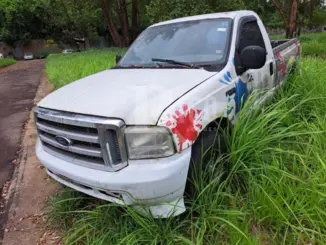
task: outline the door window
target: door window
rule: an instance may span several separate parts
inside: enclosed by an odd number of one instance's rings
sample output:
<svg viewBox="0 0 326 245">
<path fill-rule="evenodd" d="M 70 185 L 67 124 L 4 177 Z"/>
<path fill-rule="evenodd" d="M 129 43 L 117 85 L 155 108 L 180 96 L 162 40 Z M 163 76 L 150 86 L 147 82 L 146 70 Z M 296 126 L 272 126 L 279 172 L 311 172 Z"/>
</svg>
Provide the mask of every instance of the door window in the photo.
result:
<svg viewBox="0 0 326 245">
<path fill-rule="evenodd" d="M 238 54 L 241 54 L 242 50 L 246 47 L 251 45 L 255 45 L 265 48 L 265 45 L 264 40 L 259 27 L 257 21 L 252 21 L 244 23 L 240 31 L 240 36 L 238 50 Z"/>
</svg>

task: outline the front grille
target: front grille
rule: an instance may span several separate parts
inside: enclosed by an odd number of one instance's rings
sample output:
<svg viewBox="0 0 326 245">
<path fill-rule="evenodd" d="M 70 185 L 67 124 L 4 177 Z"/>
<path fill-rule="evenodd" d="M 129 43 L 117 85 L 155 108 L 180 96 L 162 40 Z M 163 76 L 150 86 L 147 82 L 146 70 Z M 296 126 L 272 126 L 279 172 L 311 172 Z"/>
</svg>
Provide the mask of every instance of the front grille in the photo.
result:
<svg viewBox="0 0 326 245">
<path fill-rule="evenodd" d="M 116 171 L 126 166 L 127 162 L 126 152 L 122 132 L 124 125 L 123 121 L 118 119 L 109 119 L 100 117 L 96 117 L 53 110 L 46 109 L 38 107 L 34 110 L 35 114 L 35 121 L 40 141 L 44 150 L 50 154 L 69 162 L 87 167 L 109 171 Z M 63 144 L 58 139 L 58 137 L 66 139 L 67 144 Z"/>
</svg>

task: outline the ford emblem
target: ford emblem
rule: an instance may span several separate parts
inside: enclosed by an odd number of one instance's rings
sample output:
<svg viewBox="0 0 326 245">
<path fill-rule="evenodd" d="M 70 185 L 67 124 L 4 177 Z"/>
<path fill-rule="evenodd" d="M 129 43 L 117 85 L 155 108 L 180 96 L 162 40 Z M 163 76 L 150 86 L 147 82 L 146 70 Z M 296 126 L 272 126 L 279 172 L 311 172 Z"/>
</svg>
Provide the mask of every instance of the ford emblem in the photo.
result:
<svg viewBox="0 0 326 245">
<path fill-rule="evenodd" d="M 72 141 L 69 139 L 65 137 L 61 136 L 56 136 L 55 138 L 56 142 L 63 146 L 70 146 L 72 145 Z"/>
</svg>

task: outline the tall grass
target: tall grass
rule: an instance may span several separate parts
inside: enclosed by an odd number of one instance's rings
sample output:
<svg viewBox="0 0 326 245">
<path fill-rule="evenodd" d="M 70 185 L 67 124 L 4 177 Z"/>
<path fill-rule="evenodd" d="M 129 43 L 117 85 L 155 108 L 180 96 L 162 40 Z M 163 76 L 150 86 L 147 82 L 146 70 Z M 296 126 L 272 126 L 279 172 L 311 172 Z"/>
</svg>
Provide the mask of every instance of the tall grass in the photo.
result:
<svg viewBox="0 0 326 245">
<path fill-rule="evenodd" d="M 92 50 L 79 53 L 67 54 L 51 54 L 47 59 L 46 72 L 51 83 L 57 88 L 58 88 L 82 78 L 104 70 L 113 67 L 115 64 L 115 57 L 117 53 L 124 52 L 124 49 L 110 48 L 111 49 L 99 50 Z"/>
<path fill-rule="evenodd" d="M 302 55 L 305 56 L 319 57 L 318 58 L 326 59 L 326 34 L 325 32 L 323 33 L 317 33 L 309 35 L 304 35 L 299 38 L 302 45 Z"/>
<path fill-rule="evenodd" d="M 8 58 L 4 58 L 6 59 L 0 59 L 0 68 L 7 67 L 16 63 L 16 60 Z"/>
<path fill-rule="evenodd" d="M 326 142 L 326 88 L 325 84 L 326 70 L 326 61 L 311 58 L 307 58 L 302 61 L 300 74 L 289 78 L 286 84 L 267 105 L 261 108 L 254 107 L 257 94 L 251 95 L 228 139 L 229 153 L 222 158 L 211 159 L 209 171 L 205 172 L 196 184 L 198 196 L 192 201 L 187 203 L 188 211 L 179 217 L 155 220 L 150 216 L 141 216 L 129 207 L 120 207 L 114 204 L 106 204 L 94 205 L 95 200 L 76 193 L 67 195 L 67 189 L 52 201 L 52 210 L 50 217 L 53 222 L 70 228 L 64 235 L 66 244 L 199 244 L 291 244 L 326 244 L 326 156 L 325 152 Z"/>
</svg>

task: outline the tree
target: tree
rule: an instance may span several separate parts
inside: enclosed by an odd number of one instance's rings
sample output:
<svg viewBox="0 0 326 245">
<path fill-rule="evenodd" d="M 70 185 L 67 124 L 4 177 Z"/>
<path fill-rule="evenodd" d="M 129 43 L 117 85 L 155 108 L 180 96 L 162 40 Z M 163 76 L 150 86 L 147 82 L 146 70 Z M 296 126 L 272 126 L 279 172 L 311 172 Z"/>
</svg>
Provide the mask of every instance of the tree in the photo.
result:
<svg viewBox="0 0 326 245">
<path fill-rule="evenodd" d="M 272 0 L 272 2 L 278 12 L 282 18 L 284 27 L 286 31 L 286 38 L 293 38 L 295 34 L 300 35 L 301 26 L 305 24 L 307 19 L 311 27 L 313 13 L 318 7 L 322 5 L 322 0 Z"/>
<path fill-rule="evenodd" d="M 48 1 L 44 0 L 35 1 L 31 0 L 27 1 L 21 0 L 0 0 L 0 6 L 2 23 L 0 26 L 0 40 L 7 42 L 9 44 L 14 45 L 16 41 L 20 41 L 25 44 L 34 38 L 42 38 L 48 35 L 51 28 L 50 18 L 49 11 L 49 6 Z"/>
<path fill-rule="evenodd" d="M 316 27 L 326 25 L 326 7 L 325 9 L 321 8 L 322 9 L 316 9 L 313 13 L 311 20 L 311 25 L 312 27 Z"/>
<path fill-rule="evenodd" d="M 101 21 L 101 9 L 97 2 L 92 0 L 85 0 L 81 1 L 75 0 L 51 0 L 50 3 L 51 19 L 52 23 L 55 28 L 54 32 L 51 34 L 55 35 L 55 39 L 60 39 L 66 42 L 71 43 L 75 43 L 73 38 L 85 38 L 87 42 L 92 42 L 98 40 L 98 31 L 103 25 Z"/>
<path fill-rule="evenodd" d="M 101 0 L 101 6 L 103 14 L 104 20 L 111 35 L 113 41 L 117 47 L 122 47 L 125 45 L 122 40 L 115 24 L 113 20 L 113 18 L 111 10 L 108 6 L 108 4 L 107 0 Z"/>
<path fill-rule="evenodd" d="M 241 9 L 245 8 L 245 3 L 241 0 L 235 0 L 231 1 L 227 0 L 222 0 L 218 1 L 214 0 L 161 0 L 151 0 L 149 5 L 146 7 L 147 15 L 152 23 L 171 19 L 186 16 L 203 14 L 207 13 L 229 11 L 234 10 Z"/>
<path fill-rule="evenodd" d="M 139 4 L 139 0 L 128 0 L 130 1 L 122 0 L 111 1 L 105 0 L 101 0 L 101 6 L 105 23 L 115 45 L 119 47 L 125 47 L 129 46 L 132 41 L 136 38 L 140 29 L 139 16 L 139 10 L 138 12 Z M 117 11 L 111 11 L 115 9 Z M 131 21 L 131 27 L 130 23 Z"/>
</svg>

